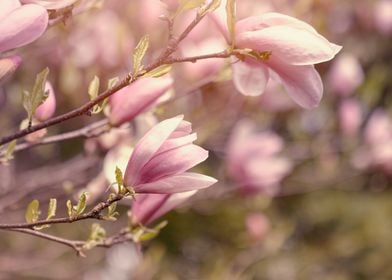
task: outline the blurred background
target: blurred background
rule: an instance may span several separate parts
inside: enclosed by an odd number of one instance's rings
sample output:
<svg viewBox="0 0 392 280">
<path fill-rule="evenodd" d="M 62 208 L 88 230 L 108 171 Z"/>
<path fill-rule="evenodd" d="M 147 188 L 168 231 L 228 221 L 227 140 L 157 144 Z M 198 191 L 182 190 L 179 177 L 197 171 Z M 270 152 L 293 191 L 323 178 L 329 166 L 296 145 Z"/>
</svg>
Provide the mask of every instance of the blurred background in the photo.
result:
<svg viewBox="0 0 392 280">
<path fill-rule="evenodd" d="M 0 166 L 0 223 L 23 221 L 25 208 L 31 199 L 39 199 L 44 208 L 50 197 L 59 199 L 59 216 L 66 215 L 65 201 L 84 189 L 90 193 L 89 204 L 99 201 L 110 181 L 108 173 L 124 158 L 123 149 L 132 145 L 151 125 L 164 118 L 183 113 L 198 134 L 198 144 L 210 151 L 209 160 L 196 169 L 215 178 L 220 182 L 206 190 L 201 191 L 181 207 L 162 218 L 169 222 L 157 238 L 143 244 L 142 255 L 133 244 L 120 244 L 108 249 L 97 248 L 87 253 L 87 258 L 78 258 L 69 248 L 18 233 L 0 232 L 0 279 L 289 279 L 392 279 L 392 50 L 392 0 L 267 0 L 261 1 L 237 0 L 238 19 L 273 11 L 291 15 L 309 23 L 330 41 L 343 46 L 343 50 L 331 61 L 316 66 L 324 82 L 324 96 L 319 107 L 305 111 L 290 99 L 279 84 L 269 82 L 266 92 L 261 97 L 246 97 L 238 93 L 232 83 L 229 61 L 219 60 L 175 65 L 171 73 L 175 82 L 172 90 L 150 111 L 139 116 L 127 126 L 90 139 L 78 139 L 37 147 L 17 153 L 8 166 Z M 16 130 L 25 116 L 21 101 L 22 90 L 32 88 L 36 74 L 48 65 L 50 71 L 49 80 L 53 86 L 57 101 L 56 114 L 64 113 L 89 100 L 86 89 L 95 74 L 103 81 L 126 74 L 131 66 L 132 51 L 141 36 L 148 33 L 151 41 L 146 61 L 152 61 L 165 45 L 168 34 L 166 23 L 158 16 L 168 13 L 176 1 L 139 0 L 135 1 L 90 1 L 64 23 L 53 24 L 39 40 L 17 51 L 24 61 L 16 72 L 0 85 L 0 131 L 2 136 Z M 207 17 L 181 45 L 179 52 L 186 56 L 225 50 L 225 41 Z M 73 239 L 87 239 L 92 221 L 84 221 L 76 224 L 52 226 L 47 232 Z M 47 136 L 80 128 L 103 118 L 102 114 L 66 122 L 48 129 Z M 116 232 L 127 223 L 128 201 L 120 206 L 121 215 L 118 222 L 101 222 L 107 232 Z M 191 11 L 177 17 L 174 29 L 178 34 L 195 15 Z"/>
</svg>

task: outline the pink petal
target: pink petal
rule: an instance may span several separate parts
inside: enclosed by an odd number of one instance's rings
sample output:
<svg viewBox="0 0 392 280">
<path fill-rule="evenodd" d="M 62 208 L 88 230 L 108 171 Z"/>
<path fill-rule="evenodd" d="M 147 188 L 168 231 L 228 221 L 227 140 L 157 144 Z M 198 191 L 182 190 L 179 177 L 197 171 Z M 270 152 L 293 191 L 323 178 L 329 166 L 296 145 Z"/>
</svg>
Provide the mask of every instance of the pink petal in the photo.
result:
<svg viewBox="0 0 392 280">
<path fill-rule="evenodd" d="M 268 64 L 272 70 L 273 78 L 281 82 L 292 99 L 301 106 L 308 109 L 318 106 L 323 94 L 323 86 L 322 81 L 318 73 L 312 65 L 306 66 L 298 66 L 288 65 L 273 59 L 269 59 Z"/>
<path fill-rule="evenodd" d="M 43 34 L 48 24 L 48 15 L 46 11 L 43 7 L 37 5 L 29 4 L 16 9 L 0 21 L 0 52 L 2 52 L 31 43 Z"/>
<path fill-rule="evenodd" d="M 208 158 L 208 151 L 207 151 L 200 147 L 192 144 L 193 145 L 187 145 L 174 149 L 168 151 L 154 156 L 143 168 L 140 172 L 140 181 L 134 182 L 137 184 L 142 183 L 146 183 L 154 181 L 164 177 L 184 172 Z"/>
<path fill-rule="evenodd" d="M 169 151 L 170 150 L 181 147 L 182 146 L 191 144 L 191 143 L 197 139 L 197 135 L 196 133 L 192 133 L 192 134 L 181 137 L 174 138 L 170 138 L 163 143 L 163 144 L 157 152 L 156 154 L 158 154 Z"/>
<path fill-rule="evenodd" d="M 298 28 L 306 30 L 315 34 L 319 34 L 312 26 L 305 22 L 293 17 L 283 14 L 272 12 L 269 13 L 265 13 L 259 16 L 254 16 L 248 17 L 237 22 L 236 27 L 236 33 L 240 33 L 259 30 L 268 27 L 280 25 L 287 25 Z"/>
<path fill-rule="evenodd" d="M 154 155 L 175 130 L 182 121 L 183 117 L 182 115 L 176 117 L 162 121 L 152 128 L 143 136 L 135 147 L 131 157 L 128 163 L 125 173 L 125 183 L 129 186 L 133 186 L 139 175 L 140 170 L 142 169 L 147 162 L 149 162 Z"/>
<path fill-rule="evenodd" d="M 22 61 L 20 57 L 18 56 L 10 56 L 12 57 L 8 57 L 1 59 L 0 60 L 0 82 L 3 78 L 4 79 L 10 75 L 17 69 L 21 62 Z"/>
<path fill-rule="evenodd" d="M 256 96 L 260 95 L 264 92 L 269 76 L 268 69 L 261 63 L 257 63 L 250 59 L 247 58 L 243 61 L 240 60 L 232 64 L 233 76 L 233 81 L 235 86 L 238 91 L 244 95 L 252 96 Z"/>
<path fill-rule="evenodd" d="M 42 6 L 47 9 L 60 9 L 69 6 L 79 0 L 22 0 L 20 1 L 24 4 L 36 4 Z"/>
<path fill-rule="evenodd" d="M 190 191 L 170 195 L 154 194 L 142 194 L 136 196 L 136 200 L 132 207 L 132 223 L 140 223 L 146 225 L 150 224 L 152 222 L 178 206 L 187 200 L 198 191 Z"/>
<path fill-rule="evenodd" d="M 171 176 L 149 183 L 138 185 L 135 188 L 136 193 L 149 193 L 168 194 L 188 191 L 206 188 L 217 182 L 217 180 L 211 177 L 196 173 L 187 172 Z"/>
<path fill-rule="evenodd" d="M 261 52 L 268 51 L 272 52 L 272 57 L 277 58 L 288 64 L 299 65 L 309 65 L 323 62 L 331 60 L 337 52 L 336 45 L 333 45 L 320 35 L 319 36 L 306 30 L 288 26 L 280 25 L 265 28 L 261 30 L 246 32 L 238 34 L 236 41 L 237 47 L 244 48 L 249 48 Z"/>
<path fill-rule="evenodd" d="M 49 92 L 48 93 L 48 97 L 43 104 L 40 105 L 36 110 L 34 116 L 37 120 L 42 121 L 44 121 L 52 117 L 55 111 L 56 107 L 56 100 L 53 88 L 49 82 L 46 82 L 45 87 L 45 91 Z"/>
<path fill-rule="evenodd" d="M 4 1 L 0 1 L 0 21 L 14 10 L 20 7 L 21 5 L 19 1 L 17 0 L 2 0 Z"/>
<path fill-rule="evenodd" d="M 134 83 L 116 93 L 110 98 L 111 110 L 110 117 L 109 115 L 110 123 L 114 126 L 118 126 L 132 119 L 139 114 L 152 106 L 158 99 L 161 96 L 172 86 L 174 80 L 170 77 L 163 78 L 143 78 L 134 82 Z"/>
</svg>

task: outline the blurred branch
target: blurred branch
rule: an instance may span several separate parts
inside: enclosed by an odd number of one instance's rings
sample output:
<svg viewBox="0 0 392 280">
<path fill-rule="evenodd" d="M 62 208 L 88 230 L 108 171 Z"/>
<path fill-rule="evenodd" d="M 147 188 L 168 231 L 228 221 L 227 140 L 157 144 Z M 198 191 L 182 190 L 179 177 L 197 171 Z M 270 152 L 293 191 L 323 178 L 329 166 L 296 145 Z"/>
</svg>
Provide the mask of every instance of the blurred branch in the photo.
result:
<svg viewBox="0 0 392 280">
<path fill-rule="evenodd" d="M 108 119 L 105 119 L 98 121 L 80 129 L 49 137 L 44 138 L 36 142 L 27 142 L 16 145 L 16 146 L 13 152 L 16 152 L 32 148 L 38 146 L 55 143 L 63 141 L 81 137 L 88 138 L 96 137 L 101 135 L 105 133 L 110 129 L 107 125 L 108 125 Z M 0 151 L 0 157 L 4 155 L 6 151 Z M 99 128 L 103 128 L 99 130 Z"/>
<path fill-rule="evenodd" d="M 85 257 L 84 251 L 89 241 L 73 240 L 67 239 L 59 237 L 31 229 L 24 229 L 26 228 L 20 229 L 8 229 L 7 230 L 26 234 L 41 238 L 61 244 L 69 247 L 75 250 L 78 256 Z M 100 241 L 94 242 L 94 247 L 103 247 L 108 248 L 118 244 L 130 241 L 133 241 L 133 237 L 129 234 L 127 230 L 123 230 L 117 234 L 104 239 Z"/>
</svg>

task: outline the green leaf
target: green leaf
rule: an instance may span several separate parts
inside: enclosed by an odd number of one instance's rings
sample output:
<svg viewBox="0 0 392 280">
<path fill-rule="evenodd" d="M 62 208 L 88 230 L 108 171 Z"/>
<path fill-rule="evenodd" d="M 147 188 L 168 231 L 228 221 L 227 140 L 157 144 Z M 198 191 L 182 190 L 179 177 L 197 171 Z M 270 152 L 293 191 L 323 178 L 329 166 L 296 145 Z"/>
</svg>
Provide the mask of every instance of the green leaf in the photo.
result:
<svg viewBox="0 0 392 280">
<path fill-rule="evenodd" d="M 108 85 L 107 89 L 110 89 L 114 87 L 119 81 L 120 80 L 119 77 L 114 77 L 110 79 L 109 78 Z"/>
<path fill-rule="evenodd" d="M 116 166 L 115 173 L 116 182 L 118 186 L 118 192 L 121 193 L 122 193 L 123 188 L 124 184 L 124 180 L 122 171 L 121 170 L 118 166 Z"/>
<path fill-rule="evenodd" d="M 134 50 L 133 57 L 133 75 L 136 76 L 137 76 L 140 70 L 141 70 L 142 64 L 141 64 L 144 57 L 146 53 L 149 46 L 149 37 L 148 35 L 144 35 L 140 40 Z"/>
<path fill-rule="evenodd" d="M 16 140 L 12 140 L 14 141 L 11 141 L 7 147 L 7 148 L 4 155 L 0 159 L 0 163 L 7 164 L 8 162 L 9 161 L 13 159 L 13 153 L 14 153 L 17 141 Z"/>
<path fill-rule="evenodd" d="M 37 221 L 41 213 L 39 209 L 39 201 L 37 200 L 33 200 L 28 206 L 25 214 L 25 218 L 28 223 L 32 223 Z"/>
<path fill-rule="evenodd" d="M 88 193 L 84 192 L 80 195 L 78 203 L 75 209 L 77 215 L 78 215 L 82 214 L 86 207 L 87 198 L 87 194 Z"/>
<path fill-rule="evenodd" d="M 28 114 L 28 119 L 31 124 L 31 122 L 34 114 L 39 105 L 40 105 L 46 100 L 48 96 L 48 92 L 45 92 L 45 85 L 49 72 L 49 68 L 46 67 L 46 68 L 39 73 L 36 77 L 35 83 L 32 92 L 24 91 L 23 94 L 23 105 Z"/>
<path fill-rule="evenodd" d="M 205 2 L 205 0 L 179 0 L 179 5 L 176 11 L 173 16 L 174 17 L 175 17 L 184 12 L 188 10 L 189 10 L 201 7 Z"/>
<path fill-rule="evenodd" d="M 117 206 L 117 202 L 113 202 L 108 208 L 108 213 L 106 217 L 105 218 L 106 220 L 110 220 L 112 221 L 116 220 L 116 216 L 120 214 L 116 211 Z M 111 193 L 108 198 L 109 200 L 114 199 L 112 198 L 117 194 Z"/>
<path fill-rule="evenodd" d="M 236 4 L 235 0 L 227 0 L 226 7 L 227 19 L 227 23 L 228 29 L 231 35 L 232 46 L 230 47 L 234 48 L 235 44 L 235 32 L 236 14 Z"/>
<path fill-rule="evenodd" d="M 211 1 L 201 13 L 202 17 L 203 16 L 208 13 L 215 11 L 220 5 L 221 4 L 221 0 L 215 0 Z"/>
<path fill-rule="evenodd" d="M 152 239 L 156 237 L 160 233 L 161 229 L 162 229 L 168 224 L 167 221 L 162 221 L 162 222 L 158 224 L 158 225 L 151 229 L 147 229 L 145 233 L 144 233 L 139 237 L 139 241 L 147 241 Z"/>
<path fill-rule="evenodd" d="M 98 77 L 96 76 L 95 75 L 93 79 L 90 83 L 88 88 L 88 92 L 90 99 L 91 100 L 95 99 L 98 95 L 99 91 L 100 81 Z"/>
<path fill-rule="evenodd" d="M 55 217 L 56 213 L 57 205 L 57 200 L 55 198 L 51 198 L 49 202 L 48 210 L 48 214 L 46 220 L 50 220 L 51 218 Z"/>
<path fill-rule="evenodd" d="M 92 225 L 89 237 L 84 246 L 84 248 L 89 250 L 95 247 L 97 243 L 102 241 L 106 237 L 106 233 L 105 229 L 101 227 L 98 223 L 97 223 L 92 224 Z"/>
<path fill-rule="evenodd" d="M 66 204 L 68 212 L 68 215 L 70 218 L 74 216 L 73 206 L 71 200 L 67 200 Z"/>
<path fill-rule="evenodd" d="M 171 71 L 172 67 L 172 65 L 170 64 L 165 64 L 156 68 L 149 72 L 144 76 L 149 77 L 157 78 L 162 76 L 166 74 Z"/>
</svg>

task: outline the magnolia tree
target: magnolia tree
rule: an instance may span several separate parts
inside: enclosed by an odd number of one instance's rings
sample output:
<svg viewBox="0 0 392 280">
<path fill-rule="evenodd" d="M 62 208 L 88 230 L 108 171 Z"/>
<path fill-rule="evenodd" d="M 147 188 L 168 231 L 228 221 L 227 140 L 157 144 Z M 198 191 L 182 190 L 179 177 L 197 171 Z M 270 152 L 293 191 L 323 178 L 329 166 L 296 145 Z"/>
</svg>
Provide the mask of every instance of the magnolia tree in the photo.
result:
<svg viewBox="0 0 392 280">
<path fill-rule="evenodd" d="M 198 200 L 212 202 L 229 197 L 261 196 L 268 199 L 306 190 L 302 188 L 287 191 L 281 188 L 281 182 L 311 156 L 317 158 L 309 146 L 293 141 L 288 149 L 284 138 L 273 125 L 258 126 L 250 113 L 260 106 L 266 114 L 263 122 L 273 124 L 278 115 L 304 111 L 295 130 L 316 136 L 325 124 L 324 109 L 315 108 L 322 102 L 323 82 L 314 65 L 332 60 L 342 49 L 305 21 L 265 7 L 253 6 L 252 1 L 217 0 L 141 1 L 127 11 L 125 1 L 116 1 L 108 6 L 99 0 L 2 0 L 0 4 L 0 69 L 2 126 L 0 144 L 2 188 L 0 200 L 1 230 L 30 235 L 70 247 L 80 256 L 86 256 L 94 247 L 111 247 L 120 243 L 132 243 L 140 254 L 144 251 L 143 244 L 157 236 L 168 223 L 160 218 L 173 209 Z M 364 72 L 356 56 L 347 50 L 334 61 L 327 79 L 338 103 L 339 134 L 346 139 L 355 139 L 361 134 L 364 140 L 356 143 L 355 153 L 348 145 L 350 167 L 360 171 L 378 170 L 386 176 L 392 175 L 392 121 L 383 109 L 375 110 L 363 126 L 363 107 L 351 94 L 364 82 Z M 251 240 L 263 240 L 270 228 L 270 221 L 260 212 L 251 212 L 244 222 Z M 90 229 L 84 240 L 75 240 L 56 233 L 57 224 L 79 224 Z M 389 22 L 376 23 L 383 33 L 390 33 L 390 17 Z M 328 157 L 328 148 L 322 148 L 320 159 Z M 120 14 L 130 17 L 126 23 L 120 20 Z M 87 226 L 83 220 L 96 221 Z M 26 214 L 22 222 L 21 207 Z M 38 165 L 44 166 L 32 171 Z"/>
</svg>

